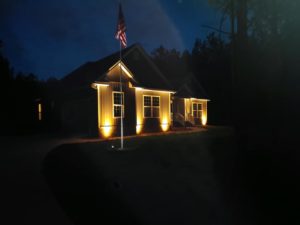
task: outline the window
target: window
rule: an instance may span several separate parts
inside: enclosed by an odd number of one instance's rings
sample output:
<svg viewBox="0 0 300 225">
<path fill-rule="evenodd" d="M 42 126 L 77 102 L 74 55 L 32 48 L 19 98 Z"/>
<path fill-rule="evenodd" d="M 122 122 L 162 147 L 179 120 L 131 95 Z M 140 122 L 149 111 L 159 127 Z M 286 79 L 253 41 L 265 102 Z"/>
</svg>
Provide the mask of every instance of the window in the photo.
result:
<svg viewBox="0 0 300 225">
<path fill-rule="evenodd" d="M 41 121 L 42 119 L 42 104 L 40 103 L 38 103 L 38 120 Z"/>
<path fill-rule="evenodd" d="M 121 117 L 121 113 L 122 113 L 122 117 L 124 117 L 124 93 L 122 92 L 113 92 L 113 117 L 115 118 L 119 118 Z"/>
<path fill-rule="evenodd" d="M 159 114 L 160 108 L 160 100 L 159 96 L 145 96 L 143 97 L 144 105 L 144 117 L 147 118 L 159 118 L 160 116 L 160 112 Z"/>
<path fill-rule="evenodd" d="M 201 118 L 202 114 L 202 104 L 200 103 L 193 103 L 193 117 L 196 118 Z"/>
</svg>

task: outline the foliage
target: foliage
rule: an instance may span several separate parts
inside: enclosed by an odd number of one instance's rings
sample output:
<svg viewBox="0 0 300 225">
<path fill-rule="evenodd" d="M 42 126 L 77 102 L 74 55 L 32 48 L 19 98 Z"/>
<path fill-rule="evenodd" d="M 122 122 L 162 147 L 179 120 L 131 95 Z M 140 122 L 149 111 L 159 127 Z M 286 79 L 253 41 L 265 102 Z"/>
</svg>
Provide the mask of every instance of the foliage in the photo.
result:
<svg viewBox="0 0 300 225">
<path fill-rule="evenodd" d="M 229 60 L 230 56 L 230 49 L 228 44 L 217 35 L 214 33 L 210 33 L 205 40 L 197 39 L 191 52 L 185 50 L 182 54 L 174 49 L 169 50 L 161 46 L 153 51 L 151 55 L 155 63 L 174 85 L 176 89 L 180 89 L 185 81 L 187 79 L 193 74 L 213 101 L 209 104 L 210 112 L 210 123 L 219 124 L 230 124 L 230 111 L 227 110 L 231 97 L 231 90 L 230 92 L 231 85 L 230 62 Z"/>
<path fill-rule="evenodd" d="M 289 176 L 292 171 L 299 174 L 299 168 L 294 167 L 289 171 L 282 169 L 288 165 L 298 164 L 299 154 L 294 150 L 299 148 L 298 135 L 300 109 L 299 105 L 300 89 L 298 85 L 300 81 L 300 67 L 299 63 L 300 55 L 300 34 L 299 30 L 300 24 L 300 0 L 247 0 L 243 11 L 239 6 L 240 0 L 213 1 L 222 11 L 224 4 L 235 1 L 234 8 L 226 14 L 235 16 L 233 25 L 238 27 L 232 34 L 231 45 L 232 58 L 231 56 L 232 73 L 234 78 L 233 89 L 234 93 L 233 104 L 234 125 L 238 139 L 239 150 L 245 159 L 240 164 L 245 164 L 245 171 L 258 167 L 250 163 L 246 164 L 249 157 L 260 158 L 264 155 L 269 155 L 265 159 L 270 160 L 271 156 L 280 155 L 277 160 L 268 167 L 261 169 L 258 173 L 267 174 L 266 171 L 272 171 L 272 176 L 280 175 L 282 179 L 276 179 L 268 188 L 262 187 L 266 183 L 265 176 L 258 182 L 256 177 L 249 173 L 244 179 L 253 181 L 246 186 L 254 185 L 261 192 L 260 196 L 255 196 L 253 190 L 249 190 L 249 196 L 254 199 L 259 215 L 255 224 L 284 224 L 288 218 L 292 221 L 299 221 L 297 214 L 297 208 L 292 206 L 282 191 L 277 191 L 270 195 L 270 190 L 282 183 L 291 196 L 298 196 L 299 185 L 293 190 L 295 176 Z M 270 204 L 271 200 L 275 195 L 277 199 L 282 199 L 283 204 L 277 204 L 276 207 Z M 238 24 L 246 17 L 246 26 L 239 27 Z M 241 37 L 239 28 L 247 35 Z M 263 161 L 261 165 L 265 165 L 267 161 Z"/>
<path fill-rule="evenodd" d="M 1 122 L 0 134 L 19 134 L 36 132 L 41 130 L 43 126 L 53 125 L 53 121 L 48 120 L 52 117 L 49 112 L 47 116 L 42 122 L 38 120 L 37 104 L 43 102 L 43 107 L 44 115 L 46 115 L 48 110 L 47 107 L 53 98 L 58 97 L 59 89 L 58 81 L 55 79 L 49 79 L 46 83 L 38 80 L 37 76 L 31 73 L 27 74 L 23 74 L 22 72 L 15 74 L 13 69 L 10 65 L 9 60 L 4 57 L 0 50 L 0 84 L 1 82 L 0 97 L 1 106 L 0 115 L 0 124 Z M 3 43 L 0 41 L 0 46 L 3 47 Z"/>
<path fill-rule="evenodd" d="M 175 50 L 177 49 L 170 49 L 172 50 L 165 49 L 162 45 L 158 48 L 153 50 L 151 54 L 152 58 L 161 71 L 168 76 L 168 80 L 170 80 L 176 86 L 180 85 L 180 82 L 182 82 L 182 76 L 188 74 L 189 70 L 188 63 L 190 55 L 186 50 L 182 55 L 179 51 Z"/>
<path fill-rule="evenodd" d="M 210 113 L 210 123 L 217 124 L 230 124 L 231 122 L 230 110 L 227 109 L 230 107 L 231 99 L 231 85 L 232 81 L 230 63 L 230 45 L 226 43 L 218 36 L 214 34 L 216 33 L 212 33 L 207 36 L 206 40 L 203 41 L 199 39 L 196 39 L 192 52 L 192 62 L 191 64 L 193 72 L 208 94 L 210 99 L 213 100 L 209 103 Z"/>
</svg>

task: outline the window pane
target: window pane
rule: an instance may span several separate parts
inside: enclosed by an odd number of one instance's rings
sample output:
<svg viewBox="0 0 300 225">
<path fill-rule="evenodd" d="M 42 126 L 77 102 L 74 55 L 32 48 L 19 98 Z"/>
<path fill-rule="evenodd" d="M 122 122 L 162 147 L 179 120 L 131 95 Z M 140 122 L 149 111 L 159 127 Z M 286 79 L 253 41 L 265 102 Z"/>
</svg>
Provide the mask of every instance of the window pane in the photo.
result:
<svg viewBox="0 0 300 225">
<path fill-rule="evenodd" d="M 197 110 L 193 111 L 193 117 L 197 118 L 197 111 L 195 111 Z"/>
<path fill-rule="evenodd" d="M 159 117 L 159 107 L 153 107 L 153 117 Z"/>
<path fill-rule="evenodd" d="M 151 97 L 149 96 L 144 96 L 144 106 L 151 106 Z"/>
<path fill-rule="evenodd" d="M 121 117 L 121 106 L 114 106 L 114 117 Z"/>
<path fill-rule="evenodd" d="M 152 105 L 155 106 L 159 106 L 160 105 L 159 98 L 160 97 L 154 97 L 152 98 L 153 102 Z"/>
<path fill-rule="evenodd" d="M 202 104 L 198 104 L 198 110 L 202 110 Z"/>
<path fill-rule="evenodd" d="M 151 107 L 144 107 L 144 117 L 151 117 Z"/>
<path fill-rule="evenodd" d="M 197 110 L 197 104 L 194 103 L 193 106 L 193 110 Z"/>
<path fill-rule="evenodd" d="M 123 104 L 122 99 L 123 93 L 114 93 L 114 104 L 122 104 L 123 106 L 122 102 Z"/>
</svg>

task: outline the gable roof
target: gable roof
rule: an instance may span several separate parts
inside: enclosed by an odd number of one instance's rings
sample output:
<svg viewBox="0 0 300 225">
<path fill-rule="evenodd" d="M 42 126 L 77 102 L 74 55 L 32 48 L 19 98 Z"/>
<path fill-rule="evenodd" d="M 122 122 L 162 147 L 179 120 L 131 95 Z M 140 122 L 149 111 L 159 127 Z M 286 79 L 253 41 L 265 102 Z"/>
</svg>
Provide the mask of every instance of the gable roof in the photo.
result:
<svg viewBox="0 0 300 225">
<path fill-rule="evenodd" d="M 180 86 L 177 87 L 175 96 L 183 98 L 191 98 L 208 99 L 208 96 L 206 92 L 202 86 L 198 81 L 194 75 L 190 73 L 182 82 Z"/>
<path fill-rule="evenodd" d="M 172 90 L 172 86 L 166 78 L 160 71 L 142 47 L 138 44 L 134 44 L 127 48 L 122 50 L 122 62 L 129 70 L 133 74 L 136 85 L 146 88 L 161 89 L 168 90 Z M 119 62 L 120 58 L 120 52 L 115 53 L 97 61 L 87 63 L 81 66 L 72 72 L 62 79 L 62 82 L 70 88 L 90 87 L 93 82 L 105 82 L 109 81 L 107 73 L 112 66 Z"/>
<path fill-rule="evenodd" d="M 65 86 L 69 87 L 70 88 L 77 88 L 90 87 L 90 84 L 95 81 L 98 77 L 105 73 L 114 63 L 116 63 L 119 58 L 119 52 L 117 52 L 113 54 L 96 61 L 90 62 L 88 62 L 82 65 L 67 75 L 61 80 Z M 122 54 L 125 54 L 133 48 L 133 46 L 130 47 L 123 50 L 122 49 Z"/>
<path fill-rule="evenodd" d="M 182 74 L 182 76 L 175 78 L 172 73 L 163 74 L 142 47 L 138 44 L 134 44 L 129 47 L 122 50 L 122 65 L 134 76 L 132 80 L 134 85 L 135 86 L 152 89 L 177 91 L 175 95 L 184 98 L 193 98 L 208 99 L 208 96 L 203 88 L 193 74 Z M 109 80 L 106 73 L 120 62 L 120 52 L 116 52 L 99 60 L 92 62 L 88 62 L 73 71 L 62 79 L 63 85 L 69 90 L 82 90 L 86 89 L 92 92 L 91 90 L 91 84 L 95 82 L 108 82 Z"/>
</svg>

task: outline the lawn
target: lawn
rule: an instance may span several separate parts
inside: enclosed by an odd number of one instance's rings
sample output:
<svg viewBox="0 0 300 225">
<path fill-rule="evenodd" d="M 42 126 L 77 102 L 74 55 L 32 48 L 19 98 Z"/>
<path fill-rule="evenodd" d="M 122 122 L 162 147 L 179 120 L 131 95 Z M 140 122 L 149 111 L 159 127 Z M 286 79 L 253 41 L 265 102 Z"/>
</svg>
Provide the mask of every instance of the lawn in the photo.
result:
<svg viewBox="0 0 300 225">
<path fill-rule="evenodd" d="M 48 183 L 55 194 L 58 200 L 75 224 L 151 224 L 155 225 L 178 224 L 236 224 L 243 219 L 243 214 L 237 202 L 234 183 L 234 166 L 236 150 L 233 132 L 228 128 L 210 128 L 206 130 L 193 133 L 156 136 L 136 137 L 125 140 L 125 150 L 116 150 L 119 140 L 62 145 L 49 153 L 44 161 L 44 167 L 43 172 L 47 179 Z"/>
</svg>

